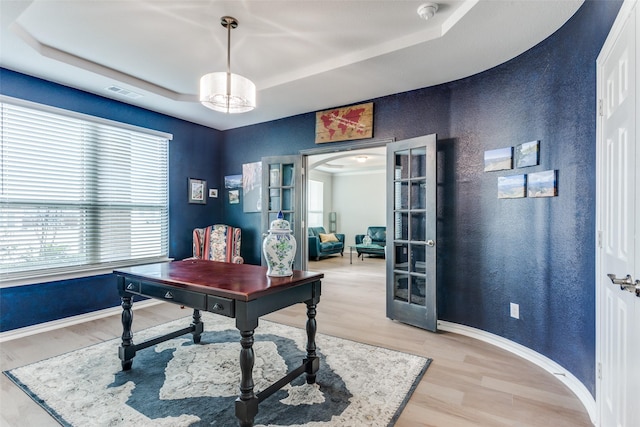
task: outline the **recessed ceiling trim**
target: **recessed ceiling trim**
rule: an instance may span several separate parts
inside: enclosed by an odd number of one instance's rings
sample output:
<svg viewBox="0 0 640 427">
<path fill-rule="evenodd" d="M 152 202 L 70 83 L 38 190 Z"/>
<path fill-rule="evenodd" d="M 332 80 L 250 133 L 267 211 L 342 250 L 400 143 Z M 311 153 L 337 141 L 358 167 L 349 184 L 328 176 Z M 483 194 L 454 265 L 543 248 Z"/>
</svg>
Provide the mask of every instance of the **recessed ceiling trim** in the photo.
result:
<svg viewBox="0 0 640 427">
<path fill-rule="evenodd" d="M 324 73 L 337 69 L 389 54 L 396 51 L 432 41 L 442 37 L 477 4 L 480 0 L 466 0 L 449 18 L 440 25 L 426 24 L 426 29 L 401 37 L 358 51 L 350 52 L 349 54 L 316 63 L 281 74 L 269 79 L 262 79 L 259 84 L 261 90 L 270 88 Z"/>
<path fill-rule="evenodd" d="M 70 53 L 42 43 L 30 34 L 26 29 L 16 22 L 13 22 L 10 27 L 11 31 L 23 40 L 28 46 L 41 55 L 50 59 L 64 63 L 68 65 L 86 70 L 115 80 L 175 101 L 192 102 L 198 102 L 198 95 L 192 95 L 179 93 L 131 75 L 97 63 Z"/>
</svg>

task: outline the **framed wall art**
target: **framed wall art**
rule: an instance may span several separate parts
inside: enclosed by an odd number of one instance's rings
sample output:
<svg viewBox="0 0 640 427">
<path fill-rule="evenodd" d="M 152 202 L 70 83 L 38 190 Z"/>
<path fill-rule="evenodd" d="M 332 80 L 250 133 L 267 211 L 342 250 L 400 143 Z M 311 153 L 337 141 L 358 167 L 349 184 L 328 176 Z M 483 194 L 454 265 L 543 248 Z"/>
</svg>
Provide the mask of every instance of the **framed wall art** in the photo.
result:
<svg viewBox="0 0 640 427">
<path fill-rule="evenodd" d="M 206 204 L 206 200 L 205 196 L 206 192 L 206 181 L 200 179 L 188 178 L 188 202 L 194 204 Z"/>
<path fill-rule="evenodd" d="M 513 168 L 513 147 L 506 147 L 506 148 L 484 151 L 484 171 L 486 172 L 490 171 L 507 170 Z"/>
<path fill-rule="evenodd" d="M 498 177 L 498 198 L 502 199 L 515 198 L 521 198 L 526 197 L 526 190 L 527 180 L 526 175 L 518 175 Z"/>
<path fill-rule="evenodd" d="M 239 190 L 235 189 L 237 190 L 229 190 L 229 204 L 239 204 L 240 200 L 240 194 Z"/>
<path fill-rule="evenodd" d="M 228 189 L 233 189 L 242 188 L 242 174 L 236 174 L 238 175 L 233 175 L 225 176 L 224 178 L 225 188 Z"/>
<path fill-rule="evenodd" d="M 520 144 L 515 147 L 515 167 L 519 168 L 539 165 L 539 141 L 532 141 Z"/>
<path fill-rule="evenodd" d="M 557 170 L 549 170 L 545 171 L 528 174 L 527 196 L 535 198 L 538 197 L 553 197 L 557 196 Z"/>
</svg>

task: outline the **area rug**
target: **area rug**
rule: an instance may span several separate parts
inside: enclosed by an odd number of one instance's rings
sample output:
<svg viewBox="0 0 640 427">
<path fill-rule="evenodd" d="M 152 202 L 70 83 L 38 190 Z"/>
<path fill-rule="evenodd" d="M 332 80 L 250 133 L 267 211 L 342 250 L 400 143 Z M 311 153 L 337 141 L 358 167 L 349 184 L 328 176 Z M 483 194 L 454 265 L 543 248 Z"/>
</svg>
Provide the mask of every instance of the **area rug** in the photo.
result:
<svg viewBox="0 0 640 427">
<path fill-rule="evenodd" d="M 200 344 L 194 344 L 190 334 L 167 341 L 137 352 L 130 371 L 123 372 L 118 354 L 119 338 L 8 371 L 4 373 L 64 426 L 237 426 L 234 403 L 238 394 L 240 378 L 239 358 L 240 350 L 240 336 L 233 319 L 202 312 L 205 329 Z M 429 366 L 430 359 L 324 335 L 317 333 L 316 342 L 320 364 L 316 384 L 307 385 L 303 375 L 260 403 L 255 426 L 393 426 L 414 389 Z M 305 355 L 306 334 L 304 330 L 261 320 L 254 336 L 255 360 L 253 374 L 256 392 L 261 391 L 299 365 Z M 191 322 L 190 317 L 134 333 L 134 342 L 140 342 L 186 326 Z"/>
</svg>

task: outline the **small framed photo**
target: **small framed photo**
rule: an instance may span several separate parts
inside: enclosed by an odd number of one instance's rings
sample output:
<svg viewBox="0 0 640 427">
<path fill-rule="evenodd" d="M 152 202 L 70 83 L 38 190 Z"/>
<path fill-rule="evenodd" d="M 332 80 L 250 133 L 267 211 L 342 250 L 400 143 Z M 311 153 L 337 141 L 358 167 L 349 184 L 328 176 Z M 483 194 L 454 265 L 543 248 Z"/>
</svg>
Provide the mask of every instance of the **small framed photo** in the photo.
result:
<svg viewBox="0 0 640 427">
<path fill-rule="evenodd" d="M 195 204 L 206 204 L 206 200 L 205 196 L 206 192 L 206 181 L 198 179 L 188 178 L 188 196 L 189 194 L 188 202 Z"/>
<path fill-rule="evenodd" d="M 513 168 L 513 147 L 506 147 L 506 148 L 484 151 L 484 171 L 486 172 L 490 171 L 507 170 Z"/>
<path fill-rule="evenodd" d="M 209 189 L 209 197 L 212 198 L 217 198 L 218 196 L 218 189 Z"/>
<path fill-rule="evenodd" d="M 515 149 L 515 167 L 519 168 L 539 165 L 539 141 L 532 141 L 517 145 Z"/>
<path fill-rule="evenodd" d="M 238 204 L 240 203 L 240 199 L 239 190 L 229 190 L 229 204 Z"/>
<path fill-rule="evenodd" d="M 238 175 L 233 175 L 225 176 L 224 178 L 225 184 L 225 188 L 228 189 L 233 189 L 242 188 L 242 174 L 236 174 Z"/>
<path fill-rule="evenodd" d="M 498 177 L 498 198 L 502 199 L 515 198 L 522 198 L 526 196 L 526 188 L 527 182 L 526 175 L 514 175 L 512 176 L 508 176 Z"/>
<path fill-rule="evenodd" d="M 546 171 L 538 172 L 528 174 L 528 188 L 527 195 L 534 198 L 541 197 L 553 197 L 557 196 L 557 170 L 550 170 Z"/>
</svg>

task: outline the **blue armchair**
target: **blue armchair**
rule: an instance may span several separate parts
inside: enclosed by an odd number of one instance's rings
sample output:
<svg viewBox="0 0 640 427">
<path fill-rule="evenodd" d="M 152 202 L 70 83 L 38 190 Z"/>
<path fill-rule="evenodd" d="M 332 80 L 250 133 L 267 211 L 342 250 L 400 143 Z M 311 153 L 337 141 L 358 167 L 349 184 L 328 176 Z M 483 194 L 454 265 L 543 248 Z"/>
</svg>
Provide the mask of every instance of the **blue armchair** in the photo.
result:
<svg viewBox="0 0 640 427">
<path fill-rule="evenodd" d="M 318 260 L 323 257 L 338 253 L 343 257 L 345 236 L 346 235 L 337 233 L 328 234 L 322 226 L 318 227 L 308 227 L 308 246 L 309 258 L 312 259 Z"/>
<path fill-rule="evenodd" d="M 371 226 L 367 228 L 367 234 L 371 239 L 371 244 L 380 246 L 382 248 L 358 248 L 357 250 L 358 256 L 365 254 L 380 256 L 385 256 L 386 236 L 386 226 Z M 366 234 L 357 234 L 355 238 L 356 245 L 363 243 L 363 239 Z"/>
</svg>

